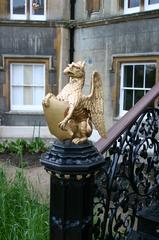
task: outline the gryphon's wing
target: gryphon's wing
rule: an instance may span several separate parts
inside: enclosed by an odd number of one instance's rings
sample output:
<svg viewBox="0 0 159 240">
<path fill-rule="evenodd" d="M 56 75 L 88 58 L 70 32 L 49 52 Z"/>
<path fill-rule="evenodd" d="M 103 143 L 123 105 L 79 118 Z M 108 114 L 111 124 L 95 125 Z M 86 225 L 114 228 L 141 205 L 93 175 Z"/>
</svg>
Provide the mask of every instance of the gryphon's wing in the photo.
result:
<svg viewBox="0 0 159 240">
<path fill-rule="evenodd" d="M 90 112 L 92 120 L 93 123 L 98 132 L 99 132 L 100 136 L 106 138 L 106 132 L 104 118 L 104 101 L 103 96 L 102 81 L 99 73 L 97 72 L 93 72 L 92 77 L 90 93 L 88 96 L 84 96 L 85 100 L 85 108 Z"/>
</svg>

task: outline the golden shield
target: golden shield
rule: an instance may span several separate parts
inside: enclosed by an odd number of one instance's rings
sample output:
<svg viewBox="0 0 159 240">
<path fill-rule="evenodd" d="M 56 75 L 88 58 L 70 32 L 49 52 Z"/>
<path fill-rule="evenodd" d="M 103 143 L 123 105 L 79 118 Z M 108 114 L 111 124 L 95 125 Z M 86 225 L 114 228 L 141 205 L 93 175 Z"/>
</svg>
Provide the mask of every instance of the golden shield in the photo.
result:
<svg viewBox="0 0 159 240">
<path fill-rule="evenodd" d="M 67 112 L 69 106 L 67 102 L 61 101 L 59 101 L 54 95 L 50 98 L 49 99 L 49 106 L 46 107 L 43 103 L 43 108 L 45 116 L 45 118 L 47 122 L 50 133 L 56 137 L 61 140 L 70 139 L 71 137 L 68 132 L 60 129 L 58 125 L 66 116 Z"/>
</svg>

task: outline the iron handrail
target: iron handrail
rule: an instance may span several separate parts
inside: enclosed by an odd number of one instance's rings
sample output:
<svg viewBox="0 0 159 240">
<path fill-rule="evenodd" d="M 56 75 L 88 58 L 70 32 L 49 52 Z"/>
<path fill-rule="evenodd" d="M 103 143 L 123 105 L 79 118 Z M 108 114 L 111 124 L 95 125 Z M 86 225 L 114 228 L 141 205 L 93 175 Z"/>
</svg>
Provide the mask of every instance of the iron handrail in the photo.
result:
<svg viewBox="0 0 159 240">
<path fill-rule="evenodd" d="M 155 100 L 159 95 L 159 80 L 148 93 L 141 98 L 125 115 L 108 130 L 107 137 L 106 139 L 102 138 L 101 138 L 97 141 L 95 145 L 99 152 L 103 154 L 104 153 L 105 153 L 115 140 L 129 127 L 148 106 L 151 102 Z"/>
</svg>

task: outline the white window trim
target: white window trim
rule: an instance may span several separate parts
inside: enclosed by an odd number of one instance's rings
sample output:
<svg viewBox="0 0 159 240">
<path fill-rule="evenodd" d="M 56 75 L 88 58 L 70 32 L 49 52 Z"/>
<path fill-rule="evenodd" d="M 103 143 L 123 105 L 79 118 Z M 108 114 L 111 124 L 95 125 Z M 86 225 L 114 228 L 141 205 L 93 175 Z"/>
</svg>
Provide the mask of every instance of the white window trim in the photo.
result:
<svg viewBox="0 0 159 240">
<path fill-rule="evenodd" d="M 44 86 L 44 96 L 45 94 L 45 74 L 46 68 L 45 64 L 37 63 L 14 63 L 10 64 L 10 110 L 13 111 L 22 111 L 22 112 L 26 111 L 29 112 L 27 111 L 33 112 L 31 111 L 37 112 L 41 112 L 43 111 L 42 104 L 38 105 L 13 105 L 12 100 L 12 73 L 13 65 L 21 65 L 19 64 L 26 65 L 42 65 L 44 69 L 43 74 L 44 74 L 43 79 L 44 79 L 43 84 L 44 85 L 39 85 L 40 87 Z M 22 86 L 24 86 L 23 84 Z"/>
<path fill-rule="evenodd" d="M 132 65 L 132 66 L 136 65 L 134 66 L 139 65 L 144 65 L 145 68 L 145 65 L 149 65 L 152 64 L 156 65 L 156 62 L 142 62 L 138 63 L 134 62 L 129 62 L 131 63 L 125 63 L 121 64 L 121 75 L 120 90 L 119 106 L 119 117 L 121 117 L 127 113 L 128 112 L 127 110 L 123 110 L 124 98 L 124 90 L 127 89 L 133 90 L 131 89 L 138 90 L 142 90 L 147 91 L 151 89 L 152 88 L 146 88 L 142 89 L 144 88 L 130 87 L 125 87 L 123 86 L 124 74 L 124 66 Z M 133 83 L 134 81 L 134 74 L 133 76 Z M 145 83 L 145 79 L 144 77 L 144 81 Z"/>
<path fill-rule="evenodd" d="M 30 0 L 30 19 L 33 20 L 41 21 L 42 20 L 46 20 L 46 0 L 44 0 L 44 14 L 42 15 L 36 15 L 32 14 L 32 0 Z"/>
<path fill-rule="evenodd" d="M 144 9 L 146 10 L 150 10 L 159 9 L 159 3 L 153 4 L 148 4 L 148 0 L 145 0 Z"/>
<path fill-rule="evenodd" d="M 138 7 L 128 8 L 128 0 L 124 0 L 124 14 L 128 14 L 135 13 L 140 11 L 140 3 Z"/>
<path fill-rule="evenodd" d="M 27 2 L 26 1 L 28 0 L 25 0 L 25 14 L 13 14 L 13 0 L 10 0 L 10 13 L 11 19 L 18 20 L 26 20 L 27 18 Z"/>
</svg>

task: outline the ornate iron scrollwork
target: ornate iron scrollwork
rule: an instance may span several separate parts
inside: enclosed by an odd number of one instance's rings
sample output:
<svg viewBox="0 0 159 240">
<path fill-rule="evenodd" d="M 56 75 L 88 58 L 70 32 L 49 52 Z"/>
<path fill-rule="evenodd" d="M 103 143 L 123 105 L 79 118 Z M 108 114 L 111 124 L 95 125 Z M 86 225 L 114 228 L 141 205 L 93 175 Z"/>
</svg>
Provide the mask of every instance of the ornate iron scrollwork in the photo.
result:
<svg viewBox="0 0 159 240">
<path fill-rule="evenodd" d="M 148 110 L 138 117 L 138 118 L 114 143 L 108 150 L 105 157 L 106 163 L 96 181 L 96 188 L 94 200 L 94 231 L 93 236 L 94 240 L 115 239 L 130 239 L 132 232 L 135 228 L 136 222 L 136 216 L 137 212 L 145 207 L 150 206 L 155 202 L 159 200 L 159 109 L 148 109 Z"/>
</svg>

